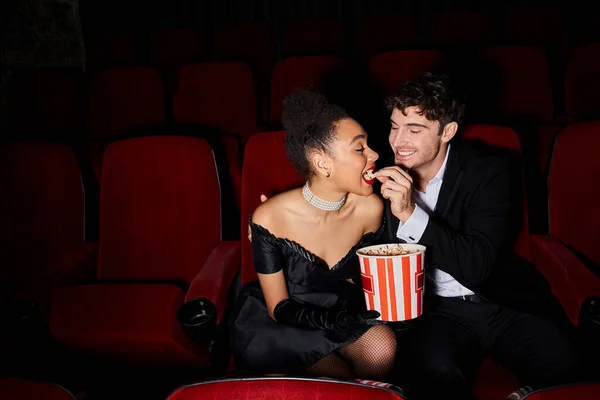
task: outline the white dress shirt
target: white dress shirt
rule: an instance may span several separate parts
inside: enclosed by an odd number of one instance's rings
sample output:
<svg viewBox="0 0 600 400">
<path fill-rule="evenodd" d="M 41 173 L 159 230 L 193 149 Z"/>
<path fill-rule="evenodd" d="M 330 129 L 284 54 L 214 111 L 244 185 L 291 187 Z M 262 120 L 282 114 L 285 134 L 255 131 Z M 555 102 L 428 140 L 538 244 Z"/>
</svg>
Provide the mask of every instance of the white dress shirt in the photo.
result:
<svg viewBox="0 0 600 400">
<path fill-rule="evenodd" d="M 398 238 L 408 243 L 418 243 L 422 236 L 426 228 L 429 221 L 429 215 L 434 212 L 442 185 L 450 148 L 449 144 L 446 154 L 445 159 L 440 169 L 434 178 L 428 182 L 425 192 L 421 192 L 416 189 L 412 191 L 412 198 L 415 204 L 415 209 L 413 213 L 405 223 L 400 222 L 397 234 Z M 436 295 L 444 297 L 454 297 L 473 294 L 473 292 L 459 283 L 449 274 L 437 268 L 430 267 L 425 269 L 428 281 Z"/>
</svg>

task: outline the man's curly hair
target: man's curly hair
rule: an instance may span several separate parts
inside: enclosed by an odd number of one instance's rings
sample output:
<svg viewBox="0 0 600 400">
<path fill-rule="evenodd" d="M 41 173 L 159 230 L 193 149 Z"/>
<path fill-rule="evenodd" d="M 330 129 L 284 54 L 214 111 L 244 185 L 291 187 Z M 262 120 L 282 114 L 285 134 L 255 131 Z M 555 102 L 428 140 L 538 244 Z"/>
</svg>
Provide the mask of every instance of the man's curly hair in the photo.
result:
<svg viewBox="0 0 600 400">
<path fill-rule="evenodd" d="M 440 134 L 445 126 L 451 122 L 457 122 L 460 126 L 464 116 L 465 106 L 462 96 L 452 88 L 449 78 L 445 75 L 437 75 L 429 73 L 425 73 L 401 85 L 395 93 L 387 98 L 385 104 L 390 113 L 396 108 L 406 115 L 406 109 L 410 107 L 418 107 L 424 117 L 431 121 L 439 121 L 440 125 Z"/>
</svg>

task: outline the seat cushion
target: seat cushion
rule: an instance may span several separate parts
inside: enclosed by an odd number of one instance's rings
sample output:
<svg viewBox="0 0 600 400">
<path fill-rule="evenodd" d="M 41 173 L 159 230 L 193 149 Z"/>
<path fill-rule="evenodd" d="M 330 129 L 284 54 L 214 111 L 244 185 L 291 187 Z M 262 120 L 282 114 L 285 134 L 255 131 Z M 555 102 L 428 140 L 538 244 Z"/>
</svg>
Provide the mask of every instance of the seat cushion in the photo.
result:
<svg viewBox="0 0 600 400">
<path fill-rule="evenodd" d="M 0 377 L 0 398 L 7 400 L 26 399 L 60 400 L 73 400 L 77 398 L 65 389 L 57 385 L 50 383 L 35 381 L 13 377 Z"/>
<path fill-rule="evenodd" d="M 185 293 L 177 286 L 165 284 L 100 284 L 92 285 L 67 286 L 59 288 L 53 297 L 50 326 L 52 334 L 60 342 L 73 349 L 134 364 L 141 363 L 145 365 L 154 364 L 176 366 L 209 366 L 208 348 L 200 348 L 191 341 L 181 328 L 177 320 L 177 312 L 184 300 Z"/>
<path fill-rule="evenodd" d="M 486 358 L 483 362 L 479 370 L 473 386 L 473 392 L 477 400 L 482 400 L 505 399 L 511 393 L 520 387 L 520 383 L 514 375 L 491 358 Z"/>
</svg>

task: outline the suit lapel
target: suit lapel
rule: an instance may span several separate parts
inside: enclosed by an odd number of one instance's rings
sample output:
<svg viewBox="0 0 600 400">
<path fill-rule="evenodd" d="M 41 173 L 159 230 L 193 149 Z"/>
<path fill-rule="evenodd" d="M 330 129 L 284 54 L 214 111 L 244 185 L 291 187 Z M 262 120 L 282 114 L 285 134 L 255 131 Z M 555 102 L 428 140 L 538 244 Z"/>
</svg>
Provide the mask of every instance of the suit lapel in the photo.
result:
<svg viewBox="0 0 600 400">
<path fill-rule="evenodd" d="M 442 214 L 449 207 L 454 199 L 456 192 L 455 188 L 460 182 L 460 178 L 462 177 L 463 169 L 461 158 L 461 143 L 457 142 L 452 144 L 444 175 L 442 184 L 436 205 L 436 214 Z"/>
</svg>

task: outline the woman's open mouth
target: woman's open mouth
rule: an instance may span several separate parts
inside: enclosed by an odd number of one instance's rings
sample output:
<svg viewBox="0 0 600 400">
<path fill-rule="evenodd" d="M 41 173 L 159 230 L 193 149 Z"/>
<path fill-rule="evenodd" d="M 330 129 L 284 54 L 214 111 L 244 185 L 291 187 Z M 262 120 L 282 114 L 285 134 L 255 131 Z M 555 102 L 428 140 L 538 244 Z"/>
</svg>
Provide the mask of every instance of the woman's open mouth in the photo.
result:
<svg viewBox="0 0 600 400">
<path fill-rule="evenodd" d="M 367 184 L 372 185 L 374 184 L 375 180 L 374 172 L 375 166 L 374 166 L 370 168 L 363 173 L 363 179 Z"/>
</svg>

